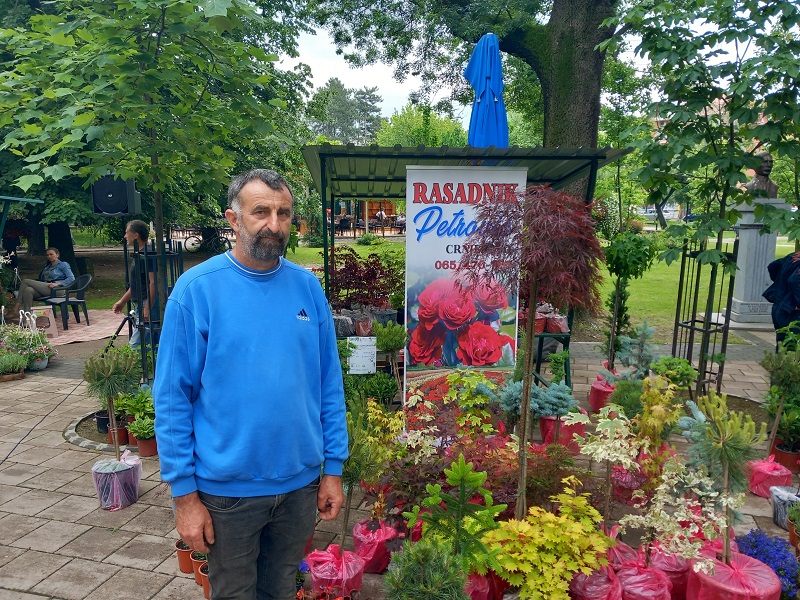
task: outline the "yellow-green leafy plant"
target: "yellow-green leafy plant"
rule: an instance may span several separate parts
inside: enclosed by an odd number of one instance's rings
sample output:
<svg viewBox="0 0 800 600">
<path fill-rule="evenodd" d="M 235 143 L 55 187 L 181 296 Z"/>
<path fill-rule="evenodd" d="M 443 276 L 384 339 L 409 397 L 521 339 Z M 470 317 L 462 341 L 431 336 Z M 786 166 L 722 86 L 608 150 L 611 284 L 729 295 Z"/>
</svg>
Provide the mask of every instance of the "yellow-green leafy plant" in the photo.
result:
<svg viewBox="0 0 800 600">
<path fill-rule="evenodd" d="M 558 514 L 551 513 L 537 506 L 531 506 L 526 517 L 521 522 L 515 519 L 500 522 L 499 527 L 483 534 L 483 541 L 500 565 L 494 568 L 498 575 L 514 586 L 519 586 L 520 599 L 531 598 L 535 600 L 569 600 L 569 584 L 574 574 L 579 572 L 587 574 L 609 563 L 605 552 L 616 543 L 596 527 L 603 518 L 589 502 L 589 494 L 578 494 L 575 490 L 580 483 L 574 476 L 564 478 L 564 491 L 551 499 L 558 505 Z"/>
<path fill-rule="evenodd" d="M 389 462 L 396 457 L 398 450 L 398 439 L 402 432 L 404 424 L 404 414 L 400 411 L 389 412 L 381 405 L 370 398 L 362 402 L 357 400 L 351 403 L 351 409 L 347 413 L 349 448 L 349 458 L 344 462 L 342 477 L 346 494 L 341 538 L 343 543 L 347 532 L 354 489 L 363 481 L 368 484 L 376 484 Z"/>
<path fill-rule="evenodd" d="M 606 551 L 616 543 L 596 527 L 602 518 L 598 511 L 592 507 L 587 494 L 577 494 L 574 488 L 581 483 L 571 475 L 564 480 L 565 490 L 551 499 L 558 505 L 558 514 L 551 513 L 537 506 L 531 506 L 525 519 L 500 522 L 498 527 L 483 534 L 483 541 L 496 558 L 499 565 L 495 570 L 499 576 L 520 589 L 520 599 L 549 600 L 569 600 L 569 583 L 576 572 L 588 573 L 608 563 Z"/>
<path fill-rule="evenodd" d="M 461 413 L 457 418 L 457 423 L 462 434 L 490 434 L 495 432 L 495 428 L 491 421 L 491 415 L 487 408 L 494 398 L 494 391 L 497 385 L 486 377 L 484 373 L 477 371 L 465 369 L 459 369 L 447 376 L 448 391 L 444 398 L 445 403 L 456 401 L 461 409 Z"/>
<path fill-rule="evenodd" d="M 661 451 L 662 446 L 667 439 L 672 429 L 684 413 L 683 406 L 680 400 L 676 399 L 674 387 L 666 380 L 660 377 L 643 381 L 643 390 L 641 395 L 642 411 L 632 420 L 636 436 L 645 455 L 640 462 L 641 468 L 647 478 L 644 484 L 645 491 L 652 490 L 661 473 L 662 467 L 670 453 Z"/>
</svg>

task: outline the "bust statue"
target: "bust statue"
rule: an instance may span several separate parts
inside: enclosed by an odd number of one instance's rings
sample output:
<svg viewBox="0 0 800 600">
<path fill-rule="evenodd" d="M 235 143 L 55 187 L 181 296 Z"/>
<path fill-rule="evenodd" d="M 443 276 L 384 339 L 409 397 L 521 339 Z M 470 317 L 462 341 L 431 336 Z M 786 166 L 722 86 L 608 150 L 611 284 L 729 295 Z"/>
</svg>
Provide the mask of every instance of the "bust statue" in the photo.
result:
<svg viewBox="0 0 800 600">
<path fill-rule="evenodd" d="M 778 185 L 773 181 L 769 177 L 773 167 L 773 159 L 772 155 L 766 152 L 761 152 L 755 156 L 762 158 L 761 164 L 755 168 L 755 176 L 743 187 L 757 197 L 776 198 L 778 191 Z"/>
</svg>

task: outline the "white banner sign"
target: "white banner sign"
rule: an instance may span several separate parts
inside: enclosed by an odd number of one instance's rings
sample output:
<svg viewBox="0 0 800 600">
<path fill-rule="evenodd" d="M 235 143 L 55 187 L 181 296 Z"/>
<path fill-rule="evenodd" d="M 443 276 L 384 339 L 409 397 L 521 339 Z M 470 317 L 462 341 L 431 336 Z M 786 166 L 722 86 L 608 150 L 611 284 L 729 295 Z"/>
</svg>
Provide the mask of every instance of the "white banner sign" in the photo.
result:
<svg viewBox="0 0 800 600">
<path fill-rule="evenodd" d="M 495 167 L 436 167 L 414 166 L 407 170 L 406 291 L 406 322 L 410 338 L 405 355 L 406 370 L 450 369 L 457 367 L 513 368 L 517 333 L 517 289 L 505 289 L 497 282 L 462 290 L 455 286 L 453 272 L 459 263 L 467 236 L 476 230 L 475 207 L 482 202 L 494 202 L 524 192 L 526 181 L 526 169 Z"/>
</svg>

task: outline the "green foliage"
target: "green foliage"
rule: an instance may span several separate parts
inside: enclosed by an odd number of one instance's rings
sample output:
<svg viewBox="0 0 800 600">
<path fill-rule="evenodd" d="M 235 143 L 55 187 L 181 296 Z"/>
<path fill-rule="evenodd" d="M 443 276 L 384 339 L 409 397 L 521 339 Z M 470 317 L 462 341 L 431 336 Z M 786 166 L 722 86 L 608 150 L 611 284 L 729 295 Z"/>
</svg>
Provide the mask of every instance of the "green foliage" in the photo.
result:
<svg viewBox="0 0 800 600">
<path fill-rule="evenodd" d="M 133 434 L 138 439 L 143 440 L 155 438 L 155 423 L 154 419 L 148 416 L 141 416 L 128 423 L 127 427 L 129 432 Z"/>
<path fill-rule="evenodd" d="M 363 378 L 359 380 L 360 391 L 363 398 L 373 398 L 384 404 L 388 404 L 392 402 L 398 391 L 398 386 L 395 379 L 384 372 L 380 371 Z"/>
<path fill-rule="evenodd" d="M 545 388 L 537 386 L 532 387 L 530 407 L 532 414 L 537 418 L 545 416 L 561 417 L 577 407 L 577 402 L 573 396 L 571 388 L 563 383 L 553 383 Z"/>
<path fill-rule="evenodd" d="M 99 354 L 89 357 L 85 363 L 83 377 L 89 385 L 88 390 L 89 394 L 96 397 L 105 408 L 108 401 L 115 399 L 121 394 L 131 393 L 138 388 L 142 374 L 141 371 L 140 356 L 128 346 L 113 347 Z"/>
<path fill-rule="evenodd" d="M 346 144 L 367 145 L 374 143 L 378 128 L 383 125 L 380 113 L 381 96 L 377 95 L 378 87 L 366 87 L 360 89 L 346 88 L 338 78 L 332 77 L 320 88 L 315 93 L 310 102 L 314 105 L 314 112 L 311 121 L 311 128 L 316 134 L 324 136 L 328 139 Z"/>
<path fill-rule="evenodd" d="M 393 321 L 390 321 L 383 325 L 377 322 L 373 323 L 373 332 L 376 337 L 376 347 L 378 351 L 384 352 L 395 353 L 404 348 L 407 335 L 405 327 Z"/>
<path fill-rule="evenodd" d="M 358 245 L 367 246 L 376 246 L 381 245 L 385 242 L 381 237 L 375 234 L 369 233 L 364 233 L 356 239 L 355 243 Z"/>
<path fill-rule="evenodd" d="M 620 340 L 621 346 L 617 356 L 620 362 L 626 367 L 627 371 L 622 373 L 618 376 L 608 373 L 607 381 L 613 382 L 621 378 L 644 379 L 649 373 L 650 365 L 654 360 L 655 348 L 650 342 L 654 334 L 655 330 L 645 321 L 635 329 L 635 337 L 621 336 Z"/>
<path fill-rule="evenodd" d="M 799 119 L 787 117 L 800 111 L 800 91 L 797 85 L 797 12 L 782 2 L 751 3 L 740 0 L 713 2 L 689 0 L 676 11 L 672 3 L 660 1 L 653 4 L 632 3 L 610 24 L 630 27 L 640 35 L 637 52 L 650 58 L 657 75 L 663 79 L 662 92 L 648 109 L 648 122 L 633 130 L 641 139 L 643 166 L 634 174 L 650 193 L 650 203 L 666 198 L 671 189 L 685 187 L 680 178 L 689 178 L 692 194 L 705 204 L 694 211 L 714 215 L 694 227 L 673 224 L 668 230 L 678 238 L 686 237 L 698 241 L 714 237 L 739 219 L 739 213 L 731 208 L 740 202 L 754 200 L 741 186 L 747 179 L 744 171 L 755 167 L 762 161 L 755 154 L 766 149 L 777 155 L 795 159 L 800 153 L 797 143 Z M 724 259 L 717 246 L 703 260 L 718 263 Z M 676 247 L 661 255 L 668 262 L 680 256 Z M 720 52 L 720 48 L 736 47 L 736 51 Z M 699 33 L 697 23 L 705 24 Z M 650 125 L 658 122 L 657 131 Z"/>
<path fill-rule="evenodd" d="M 600 514 L 589 503 L 588 494 L 577 495 L 574 490 L 577 480 L 570 478 L 564 492 L 552 498 L 558 506 L 558 515 L 551 513 L 532 505 L 524 521 L 512 520 L 501 522 L 497 528 L 484 534 L 483 539 L 489 549 L 496 553 L 499 567 L 494 570 L 513 586 L 520 586 L 520 598 L 540 600 L 569 600 L 569 583 L 576 572 L 588 573 L 607 563 L 606 550 L 615 544 L 613 540 L 598 530 L 597 525 L 601 520 Z"/>
<path fill-rule="evenodd" d="M 25 369 L 28 364 L 28 358 L 16 352 L 2 351 L 0 354 L 0 375 L 12 373 L 16 373 Z"/>
<path fill-rule="evenodd" d="M 747 462 L 757 457 L 759 453 L 756 446 L 766 440 L 766 424 L 762 423 L 758 430 L 751 416 L 729 410 L 727 404 L 727 396 L 711 393 L 707 396 L 699 398 L 697 404 L 700 410 L 706 418 L 706 422 L 702 425 L 701 435 L 692 447 L 692 451 L 702 463 L 708 465 L 711 474 L 715 476 L 720 490 L 736 492 L 747 490 Z M 726 490 L 725 483 L 726 479 L 728 484 Z"/>
<path fill-rule="evenodd" d="M 641 397 L 643 390 L 643 385 L 642 380 L 620 380 L 615 383 L 615 389 L 610 398 L 609 402 L 620 407 L 627 418 L 632 419 L 641 413 L 643 406 L 642 407 Z"/>
<path fill-rule="evenodd" d="M 384 578 L 387 600 L 469 600 L 469 595 L 464 591 L 467 580 L 458 558 L 454 556 L 451 544 L 428 535 L 415 544 L 409 541 L 404 542 L 402 552 L 392 554 L 391 564 Z"/>
<path fill-rule="evenodd" d="M 412 511 L 402 513 L 409 521 L 408 527 L 412 529 L 417 520 L 423 521 L 423 537 L 431 535 L 440 537 L 452 544 L 453 552 L 460 558 L 464 572 L 471 572 L 476 567 L 484 569 L 488 566 L 494 567 L 493 555 L 481 540 L 483 534 L 496 527 L 495 517 L 506 508 L 505 504 L 494 505 L 491 493 L 483 487 L 487 477 L 487 472 L 474 472 L 472 462 L 466 463 L 462 453 L 449 469 L 444 470 L 447 484 L 452 487 L 452 493 L 443 493 L 441 484 L 428 484 L 426 488 L 428 495 L 421 504 L 413 507 Z M 484 506 L 472 501 L 477 496 L 483 498 Z M 420 513 L 421 507 L 427 508 L 430 512 Z"/>
<path fill-rule="evenodd" d="M 556 353 L 552 353 L 548 356 L 550 363 L 550 369 L 552 376 L 552 381 L 555 383 L 560 383 L 566 381 L 566 362 L 569 358 L 569 350 L 565 350 Z"/>
<path fill-rule="evenodd" d="M 151 387 L 146 384 L 140 386 L 136 392 L 119 394 L 115 402 L 115 406 L 118 412 L 133 416 L 137 419 L 147 417 L 151 419 L 155 419 L 155 413 Z"/>
<path fill-rule="evenodd" d="M 253 147 L 275 132 L 274 118 L 282 103 L 270 87 L 276 73 L 272 63 L 277 57 L 244 40 L 269 30 L 268 17 L 251 4 L 213 1 L 198 3 L 181 0 L 167 4 L 151 0 L 111 3 L 60 2 L 58 15 L 38 14 L 31 17 L 28 30 L 4 30 L 0 38 L 0 51 L 9 57 L 0 95 L 0 126 L 5 127 L 5 147 L 22 157 L 29 171 L 14 182 L 25 191 L 47 179 L 56 181 L 72 176 L 93 180 L 111 170 L 124 179 L 136 177 L 138 186 L 151 192 L 186 188 L 183 178 L 190 175 L 192 191 L 217 192 L 227 183 L 236 155 L 227 148 Z"/>
<path fill-rule="evenodd" d="M 604 251 L 608 269 L 611 275 L 625 280 L 641 278 L 652 265 L 656 257 L 657 245 L 652 237 L 635 233 L 630 231 L 626 231 L 617 235 Z"/>
<path fill-rule="evenodd" d="M 491 421 L 491 416 L 487 408 L 494 399 L 494 391 L 497 386 L 482 373 L 478 371 L 467 369 L 458 369 L 447 376 L 448 390 L 443 399 L 445 403 L 457 401 L 461 411 L 456 420 L 461 432 L 466 434 L 477 433 L 489 434 L 495 431 Z"/>
<path fill-rule="evenodd" d="M 794 525 L 800 524 L 800 502 L 795 502 L 789 506 L 787 512 L 787 516 L 789 520 L 796 524 Z"/>
<path fill-rule="evenodd" d="M 673 357 L 666 355 L 661 357 L 657 361 L 650 364 L 650 369 L 656 374 L 662 376 L 678 389 L 689 389 L 696 379 L 698 375 L 697 371 L 693 368 L 687 359 L 680 357 Z"/>
<path fill-rule="evenodd" d="M 420 145 L 431 146 L 438 146 L 461 147 L 467 145 L 467 134 L 462 125 L 458 120 L 434 113 L 429 105 L 425 106 L 420 106 L 408 103 L 399 112 L 395 111 L 389 119 L 383 121 L 377 133 L 376 140 L 379 146 L 394 146 L 415 147 Z"/>
</svg>

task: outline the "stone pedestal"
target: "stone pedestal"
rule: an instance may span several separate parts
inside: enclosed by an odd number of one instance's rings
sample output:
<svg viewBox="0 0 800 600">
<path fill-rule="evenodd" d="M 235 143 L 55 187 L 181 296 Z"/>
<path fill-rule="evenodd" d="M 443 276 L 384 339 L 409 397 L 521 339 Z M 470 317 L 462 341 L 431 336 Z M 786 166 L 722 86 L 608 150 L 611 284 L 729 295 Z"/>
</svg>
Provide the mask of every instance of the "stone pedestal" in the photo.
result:
<svg viewBox="0 0 800 600">
<path fill-rule="evenodd" d="M 771 303 L 767 302 L 761 295 L 771 282 L 767 269 L 768 264 L 775 259 L 777 233 L 761 234 L 763 225 L 755 220 L 754 211 L 757 204 L 769 204 L 781 208 L 788 206 L 782 199 L 773 198 L 771 199 L 759 199 L 750 206 L 742 204 L 734 208 L 743 214 L 738 224 L 739 234 L 739 242 L 737 264 L 738 268 L 735 280 L 731 312 L 731 321 L 739 323 L 771 323 Z"/>
</svg>

